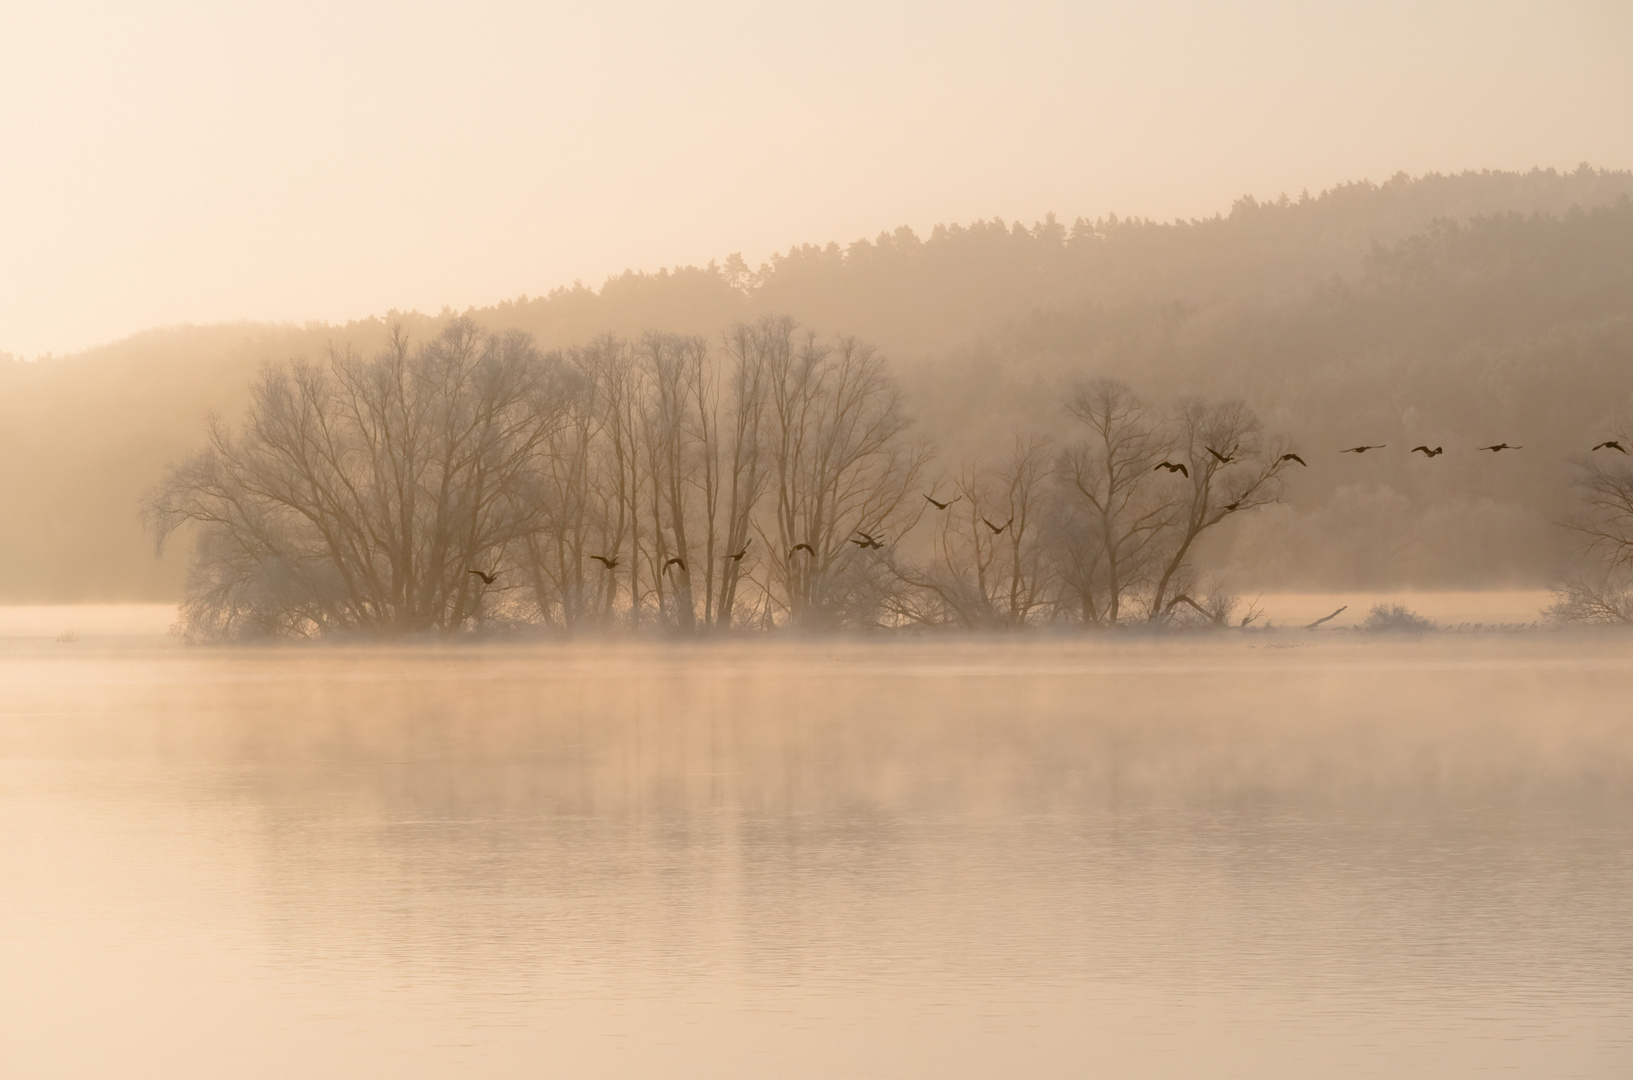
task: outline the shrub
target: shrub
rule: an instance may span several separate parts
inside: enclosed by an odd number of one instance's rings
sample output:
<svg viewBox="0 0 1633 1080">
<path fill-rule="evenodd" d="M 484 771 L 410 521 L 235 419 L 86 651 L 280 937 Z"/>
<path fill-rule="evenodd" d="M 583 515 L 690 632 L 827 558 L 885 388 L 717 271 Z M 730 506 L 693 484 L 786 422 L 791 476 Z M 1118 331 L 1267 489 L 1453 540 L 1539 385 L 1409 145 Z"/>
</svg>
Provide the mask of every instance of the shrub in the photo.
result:
<svg viewBox="0 0 1633 1080">
<path fill-rule="evenodd" d="M 1421 633 L 1436 629 L 1434 622 L 1398 603 L 1385 604 L 1380 603 L 1372 606 L 1366 618 L 1360 625 L 1361 630 L 1371 632 L 1404 632 Z"/>
</svg>

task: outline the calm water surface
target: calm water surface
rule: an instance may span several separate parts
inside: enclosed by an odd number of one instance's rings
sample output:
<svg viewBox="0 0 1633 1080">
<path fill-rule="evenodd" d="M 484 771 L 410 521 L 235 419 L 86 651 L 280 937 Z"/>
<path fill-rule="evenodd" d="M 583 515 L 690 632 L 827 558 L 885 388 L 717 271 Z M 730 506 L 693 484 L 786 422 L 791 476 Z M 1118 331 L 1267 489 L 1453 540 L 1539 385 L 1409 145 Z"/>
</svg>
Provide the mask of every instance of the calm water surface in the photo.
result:
<svg viewBox="0 0 1633 1080">
<path fill-rule="evenodd" d="M 1530 633 L 1385 642 L 1270 634 L 1213 642 L 770 643 L 697 649 L 645 645 L 481 648 L 193 650 L 147 642 L 15 640 L 0 646 L 0 1075 L 7 1077 L 937 1077 L 1630 1077 L 1633 1065 L 1633 638 Z"/>
</svg>

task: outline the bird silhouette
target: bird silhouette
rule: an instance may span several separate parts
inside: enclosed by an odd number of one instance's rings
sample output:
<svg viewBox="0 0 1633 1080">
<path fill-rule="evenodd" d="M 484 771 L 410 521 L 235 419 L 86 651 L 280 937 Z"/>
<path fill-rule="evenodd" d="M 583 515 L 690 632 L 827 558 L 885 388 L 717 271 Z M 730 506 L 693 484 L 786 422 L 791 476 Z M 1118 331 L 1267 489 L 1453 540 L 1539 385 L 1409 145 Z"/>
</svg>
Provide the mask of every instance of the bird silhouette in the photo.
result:
<svg viewBox="0 0 1633 1080">
<path fill-rule="evenodd" d="M 1488 446 L 1477 448 L 1483 450 L 1488 450 L 1494 452 L 1499 452 L 1505 449 L 1520 449 L 1524 446 L 1517 446 L 1508 444 L 1505 442 Z"/>
<path fill-rule="evenodd" d="M 1278 463 L 1289 461 L 1295 461 L 1302 466 L 1307 467 L 1307 463 L 1298 454 L 1289 452 L 1284 454 L 1278 459 Z"/>
<path fill-rule="evenodd" d="M 1003 533 L 1013 522 L 1013 516 L 1002 526 L 997 526 L 983 516 L 981 520 L 996 535 Z"/>
<path fill-rule="evenodd" d="M 752 536 L 745 543 L 742 549 L 735 553 L 726 555 L 721 558 L 728 560 L 735 562 L 740 562 L 746 554 L 752 543 Z"/>
<path fill-rule="evenodd" d="M 1616 450 L 1626 454 L 1630 452 L 1625 448 L 1617 440 L 1608 440 L 1599 444 L 1592 448 L 1593 452 L 1601 449 L 1608 448 Z"/>
<path fill-rule="evenodd" d="M 1189 473 L 1185 464 L 1163 461 L 1154 466 L 1153 471 L 1160 469 L 1167 469 L 1171 474 L 1177 472 L 1189 478 Z"/>
<path fill-rule="evenodd" d="M 1421 452 L 1428 458 L 1432 458 L 1444 452 L 1442 447 L 1429 448 L 1425 445 L 1421 445 L 1413 448 L 1410 452 Z"/>
<path fill-rule="evenodd" d="M 479 577 L 484 585 L 492 585 L 496 579 L 496 573 L 488 573 L 475 569 L 470 569 L 467 573 L 473 574 Z"/>
<path fill-rule="evenodd" d="M 801 550 L 808 552 L 814 557 L 816 553 L 814 549 L 809 544 L 801 542 L 795 545 L 788 552 L 788 558 L 792 558 L 794 554 Z"/>
<path fill-rule="evenodd" d="M 1228 454 L 1222 454 L 1210 447 L 1203 448 L 1218 461 L 1222 465 L 1228 464 L 1234 461 L 1237 447 L 1233 447 Z"/>
<path fill-rule="evenodd" d="M 1236 511 L 1242 504 L 1242 500 L 1238 500 L 1223 507 L 1223 510 L 1227 513 Z"/>
<path fill-rule="evenodd" d="M 665 561 L 663 569 L 666 573 L 671 566 L 678 565 L 683 573 L 687 572 L 687 568 L 685 563 L 680 557 L 670 557 Z"/>
<path fill-rule="evenodd" d="M 877 550 L 883 547 L 882 541 L 864 532 L 858 530 L 857 533 L 865 539 L 859 540 L 852 538 L 848 541 L 861 548 Z"/>
<path fill-rule="evenodd" d="M 608 557 L 601 555 L 591 555 L 589 557 L 602 563 L 607 570 L 615 569 L 620 563 L 617 557 Z"/>
<path fill-rule="evenodd" d="M 1383 448 L 1388 444 L 1379 444 L 1375 445 L 1362 445 L 1354 447 L 1341 451 L 1343 453 L 1351 453 L 1362 454 L 1371 449 Z"/>
<path fill-rule="evenodd" d="M 944 502 L 938 501 L 926 493 L 923 497 L 939 510 L 944 510 L 961 499 L 961 495 L 951 500 Z"/>
</svg>

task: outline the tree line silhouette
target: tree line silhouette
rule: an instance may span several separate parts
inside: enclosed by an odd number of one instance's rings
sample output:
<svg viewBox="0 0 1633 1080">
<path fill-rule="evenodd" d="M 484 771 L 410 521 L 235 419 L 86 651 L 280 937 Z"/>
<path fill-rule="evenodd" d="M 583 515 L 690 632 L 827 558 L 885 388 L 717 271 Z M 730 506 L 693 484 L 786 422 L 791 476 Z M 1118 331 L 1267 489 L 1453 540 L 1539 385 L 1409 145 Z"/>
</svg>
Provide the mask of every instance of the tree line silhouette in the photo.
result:
<svg viewBox="0 0 1633 1080">
<path fill-rule="evenodd" d="M 143 506 L 160 545 L 184 526 L 194 526 L 194 549 L 182 614 L 189 632 L 199 638 L 449 631 L 487 626 L 699 631 L 954 625 L 979 630 L 1062 622 L 1099 626 L 1172 619 L 1176 596 L 1209 617 L 1219 614 L 1193 600 L 1195 542 L 1227 517 L 1277 500 L 1283 471 L 1294 458 L 1242 402 L 1183 401 L 1159 411 L 1120 382 L 1100 379 L 1080 384 L 1066 405 L 1078 436 L 1058 446 L 1048 436 L 1017 435 L 1009 453 L 932 476 L 932 447 L 913 433 L 903 394 L 875 349 L 851 337 L 824 339 L 782 316 L 734 325 L 716 340 L 660 332 L 545 353 L 524 332 L 489 332 L 462 318 L 418 346 L 401 332 L 375 357 L 335 350 L 326 362 L 267 366 L 256 380 L 242 427 L 210 421 L 206 447 L 173 468 Z"/>
</svg>

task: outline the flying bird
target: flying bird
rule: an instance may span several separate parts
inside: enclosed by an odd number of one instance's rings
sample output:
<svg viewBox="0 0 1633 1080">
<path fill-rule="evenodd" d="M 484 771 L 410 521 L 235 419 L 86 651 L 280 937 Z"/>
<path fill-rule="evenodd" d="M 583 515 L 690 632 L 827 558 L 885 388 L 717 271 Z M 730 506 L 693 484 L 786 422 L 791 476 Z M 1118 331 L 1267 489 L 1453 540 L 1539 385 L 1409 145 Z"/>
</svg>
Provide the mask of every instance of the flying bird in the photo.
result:
<svg viewBox="0 0 1633 1080">
<path fill-rule="evenodd" d="M 685 563 L 680 557 L 670 557 L 665 563 L 663 569 L 666 573 L 671 566 L 678 565 L 683 573 L 688 571 Z"/>
<path fill-rule="evenodd" d="M 1610 448 L 1626 454 L 1630 452 L 1625 448 L 1617 440 L 1608 440 L 1593 447 L 1592 450 L 1595 451 L 1606 448 Z"/>
<path fill-rule="evenodd" d="M 1177 472 L 1189 478 L 1189 473 L 1185 464 L 1163 461 L 1154 466 L 1153 471 L 1157 469 L 1167 469 L 1171 474 Z"/>
<path fill-rule="evenodd" d="M 1421 452 L 1428 458 L 1432 458 L 1444 452 L 1442 447 L 1429 448 L 1425 445 L 1421 445 L 1413 448 L 1410 452 Z"/>
<path fill-rule="evenodd" d="M 923 497 L 939 510 L 945 510 L 951 505 L 959 500 L 961 496 L 956 497 L 952 500 L 944 502 L 938 501 L 926 493 Z"/>
<path fill-rule="evenodd" d="M 1343 453 L 1351 453 L 1362 454 L 1371 449 L 1383 448 L 1388 444 L 1379 444 L 1375 445 L 1362 445 L 1354 447 L 1341 451 Z"/>
<path fill-rule="evenodd" d="M 1242 505 L 1242 500 L 1238 500 L 1223 507 L 1224 511 L 1227 513 L 1236 511 Z"/>
<path fill-rule="evenodd" d="M 492 585 L 496 579 L 496 573 L 488 573 L 475 569 L 470 569 L 467 573 L 473 574 L 479 577 L 484 585 Z"/>
<path fill-rule="evenodd" d="M 1298 454 L 1289 452 L 1284 454 L 1278 459 L 1278 463 L 1289 461 L 1295 461 L 1302 466 L 1307 467 L 1307 463 Z"/>
<path fill-rule="evenodd" d="M 736 553 L 724 555 L 723 559 L 735 562 L 740 562 L 746 554 L 752 542 L 752 536 L 745 543 L 742 549 Z"/>
<path fill-rule="evenodd" d="M 794 554 L 801 550 L 808 552 L 814 557 L 816 553 L 810 545 L 802 542 L 795 545 L 788 551 L 788 557 L 792 558 Z"/>
<path fill-rule="evenodd" d="M 1477 448 L 1483 450 L 1488 450 L 1494 452 L 1499 452 L 1505 449 L 1520 449 L 1524 446 L 1517 446 L 1508 444 L 1505 442 L 1498 444 Z"/>
<path fill-rule="evenodd" d="M 607 570 L 615 569 L 620 563 L 617 557 L 608 557 L 601 555 L 591 555 L 590 558 L 601 562 Z"/>
<path fill-rule="evenodd" d="M 848 541 L 855 544 L 861 548 L 878 550 L 884 546 L 880 540 L 858 530 L 858 533 L 865 539 L 859 540 L 852 538 Z"/>
<path fill-rule="evenodd" d="M 1203 448 L 1222 465 L 1230 463 L 1235 460 L 1236 447 L 1233 447 L 1231 451 L 1227 454 L 1222 454 L 1210 447 Z"/>
<path fill-rule="evenodd" d="M 1003 533 L 1010 525 L 1014 521 L 1013 516 L 1002 526 L 997 526 L 983 516 L 981 519 L 995 535 Z"/>
</svg>

